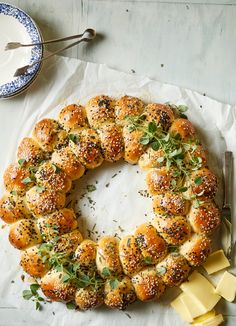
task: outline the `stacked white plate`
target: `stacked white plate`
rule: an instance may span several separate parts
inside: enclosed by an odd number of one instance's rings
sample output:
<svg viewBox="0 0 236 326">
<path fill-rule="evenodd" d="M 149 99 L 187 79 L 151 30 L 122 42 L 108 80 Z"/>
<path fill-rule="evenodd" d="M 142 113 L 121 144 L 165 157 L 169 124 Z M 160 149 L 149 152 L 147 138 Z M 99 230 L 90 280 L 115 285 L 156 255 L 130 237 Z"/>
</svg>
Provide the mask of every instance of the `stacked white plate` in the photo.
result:
<svg viewBox="0 0 236 326">
<path fill-rule="evenodd" d="M 29 87 L 36 77 L 38 75 L 41 65 L 40 63 L 36 64 L 29 68 L 26 74 L 18 77 L 14 77 L 15 71 L 19 68 L 37 61 L 41 59 L 43 55 L 43 48 L 40 44 L 32 47 L 21 48 L 5 51 L 5 47 L 8 42 L 33 43 L 43 42 L 42 41 L 41 35 L 34 21 L 25 12 L 20 9 L 8 4 L 0 2 L 0 98 L 9 98 L 17 95 L 21 93 Z"/>
</svg>

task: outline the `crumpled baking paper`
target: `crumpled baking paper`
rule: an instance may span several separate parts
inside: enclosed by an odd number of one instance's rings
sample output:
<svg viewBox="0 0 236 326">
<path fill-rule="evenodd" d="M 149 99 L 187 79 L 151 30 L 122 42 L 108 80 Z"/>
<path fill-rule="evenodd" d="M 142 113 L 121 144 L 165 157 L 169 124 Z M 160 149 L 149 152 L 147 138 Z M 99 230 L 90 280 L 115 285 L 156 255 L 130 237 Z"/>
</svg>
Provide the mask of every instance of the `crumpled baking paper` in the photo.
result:
<svg viewBox="0 0 236 326">
<path fill-rule="evenodd" d="M 221 161 L 225 150 L 232 150 L 235 154 L 236 134 L 236 107 L 219 102 L 193 91 L 166 84 L 133 74 L 128 74 L 111 69 L 104 65 L 84 62 L 74 59 L 58 57 L 43 67 L 41 74 L 36 81 L 26 93 L 15 98 L 0 102 L 0 175 L 2 180 L 3 171 L 9 163 L 15 160 L 17 146 L 21 138 L 30 134 L 35 122 L 45 117 L 56 117 L 61 108 L 66 105 L 74 102 L 84 104 L 91 97 L 98 94 L 107 94 L 117 98 L 126 94 L 139 97 L 147 103 L 154 102 L 184 104 L 189 107 L 188 116 L 197 128 L 201 139 L 209 153 L 209 164 L 219 177 L 220 183 L 217 199 L 218 205 L 222 205 Z M 20 253 L 10 245 L 7 238 L 9 226 L 2 225 L 0 233 L 0 326 L 21 325 L 67 326 L 102 325 L 117 326 L 124 325 L 146 326 L 163 325 L 186 325 L 169 305 L 170 300 L 174 298 L 179 291 L 175 289 L 170 289 L 160 302 L 144 303 L 138 302 L 132 305 L 125 311 L 114 311 L 104 307 L 91 311 L 83 312 L 67 310 L 66 306 L 60 303 L 46 304 L 40 312 L 36 311 L 33 302 L 23 300 L 22 291 L 28 288 L 27 277 L 22 282 L 21 277 L 23 273 L 18 264 Z M 145 174 L 139 170 L 138 166 L 132 166 L 122 162 L 112 164 L 105 163 L 100 167 L 90 172 L 75 184 L 76 194 L 73 199 L 80 214 L 79 221 L 80 228 L 85 236 L 90 235 L 92 239 L 96 239 L 105 234 L 116 234 L 121 237 L 130 232 L 139 224 L 152 219 L 151 200 L 146 196 L 144 179 Z M 236 321 L 235 304 L 229 304 L 223 301 L 216 308 L 217 312 L 222 312 L 227 318 L 227 325 L 235 325 Z M 86 187 L 89 183 L 96 186 L 96 191 L 88 192 Z M 221 245 L 219 234 L 216 240 L 217 245 Z M 5 192 L 1 180 L 1 193 Z M 236 183 L 234 178 L 234 194 Z"/>
</svg>

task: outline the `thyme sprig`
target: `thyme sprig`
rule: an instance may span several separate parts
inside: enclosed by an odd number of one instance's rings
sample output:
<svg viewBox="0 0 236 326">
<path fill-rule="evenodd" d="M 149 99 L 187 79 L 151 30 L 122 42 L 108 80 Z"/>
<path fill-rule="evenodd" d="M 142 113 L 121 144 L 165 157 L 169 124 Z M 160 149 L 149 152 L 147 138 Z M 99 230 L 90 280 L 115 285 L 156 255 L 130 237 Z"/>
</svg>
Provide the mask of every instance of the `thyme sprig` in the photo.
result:
<svg viewBox="0 0 236 326">
<path fill-rule="evenodd" d="M 139 142 L 144 145 L 148 145 L 155 151 L 161 150 L 163 152 L 163 156 L 157 158 L 157 162 L 165 165 L 169 169 L 172 167 L 176 169 L 173 173 L 174 177 L 179 177 L 183 180 L 192 171 L 201 168 L 202 164 L 202 159 L 199 157 L 194 155 L 194 152 L 198 146 L 199 142 L 190 140 L 184 143 L 179 134 L 173 135 L 166 131 L 158 124 L 154 121 L 148 122 L 144 114 L 139 116 L 133 117 L 127 116 L 126 118 L 128 125 L 128 130 L 131 132 L 135 130 L 138 130 L 143 132 L 142 136 L 140 137 Z M 179 106 L 175 108 L 179 110 L 179 113 L 186 111 L 186 107 Z M 189 159 L 187 165 L 184 159 L 186 154 L 188 152 Z M 176 188 L 174 184 L 173 183 L 173 188 Z M 185 189 L 181 189 L 182 191 Z"/>
</svg>

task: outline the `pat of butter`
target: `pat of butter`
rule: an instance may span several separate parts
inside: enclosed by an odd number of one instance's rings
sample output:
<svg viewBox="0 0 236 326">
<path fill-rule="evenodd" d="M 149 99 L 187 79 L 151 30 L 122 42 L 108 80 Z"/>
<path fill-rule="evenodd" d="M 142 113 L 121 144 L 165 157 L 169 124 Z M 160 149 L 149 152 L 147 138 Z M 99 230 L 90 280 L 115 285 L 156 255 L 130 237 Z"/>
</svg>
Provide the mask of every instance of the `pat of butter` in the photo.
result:
<svg viewBox="0 0 236 326">
<path fill-rule="evenodd" d="M 187 294 L 186 293 L 182 293 L 180 296 L 180 300 L 181 300 L 188 311 L 192 318 L 195 318 L 205 313 L 206 312 L 204 308 L 200 305 L 198 303 L 195 299 L 191 297 Z"/>
<path fill-rule="evenodd" d="M 194 318 L 194 323 L 199 323 L 204 321 L 210 318 L 215 316 L 216 315 L 215 310 L 212 310 L 196 318 Z"/>
<path fill-rule="evenodd" d="M 202 314 L 207 312 L 213 309 L 214 307 L 220 299 L 221 298 L 216 292 L 215 294 L 215 289 L 213 285 L 202 275 L 196 271 L 194 271 L 190 276 L 188 281 L 183 283 L 182 283 L 180 287 L 182 291 L 189 295 L 194 301 L 194 302 L 198 302 L 197 303 L 200 308 L 201 306 Z"/>
<path fill-rule="evenodd" d="M 223 275 L 218 284 L 216 288 L 216 293 L 217 293 L 223 297 L 225 299 L 230 302 L 234 301 L 236 294 L 236 277 L 232 274 L 226 271 Z"/>
<path fill-rule="evenodd" d="M 225 268 L 230 266 L 230 264 L 224 253 L 222 249 L 217 251 L 216 251 L 211 254 L 203 265 L 208 274 L 212 274 Z"/>
<path fill-rule="evenodd" d="M 217 326 L 221 324 L 224 320 L 222 314 L 218 314 L 218 315 L 211 317 L 202 322 L 199 322 L 195 323 L 194 321 L 193 325 L 198 326 Z"/>
<path fill-rule="evenodd" d="M 183 303 L 181 299 L 181 295 L 179 295 L 176 299 L 172 301 L 170 305 L 171 305 L 174 310 L 180 315 L 182 319 L 188 322 L 192 322 L 193 320 L 193 319 L 190 314 L 186 307 Z"/>
</svg>

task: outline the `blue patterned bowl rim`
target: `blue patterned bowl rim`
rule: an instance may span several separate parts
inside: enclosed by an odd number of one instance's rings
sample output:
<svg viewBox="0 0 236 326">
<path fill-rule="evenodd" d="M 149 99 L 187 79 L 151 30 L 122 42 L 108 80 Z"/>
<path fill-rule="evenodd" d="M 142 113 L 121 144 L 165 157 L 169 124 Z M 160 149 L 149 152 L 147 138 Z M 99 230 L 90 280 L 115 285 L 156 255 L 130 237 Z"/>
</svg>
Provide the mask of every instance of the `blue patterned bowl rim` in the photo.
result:
<svg viewBox="0 0 236 326">
<path fill-rule="evenodd" d="M 38 29 L 31 17 L 22 10 L 16 7 L 9 4 L 0 2 L 0 15 L 2 14 L 14 17 L 16 19 L 24 26 L 30 37 L 32 43 L 42 42 L 42 38 Z M 25 89 L 30 83 L 32 81 L 39 70 L 41 65 L 42 64 L 38 63 L 28 69 L 27 74 L 14 78 L 11 82 L 1 85 L 0 86 L 0 98 L 10 97 L 19 93 L 21 89 Z M 30 63 L 34 62 L 41 59 L 43 54 L 43 47 L 39 45 L 32 47 L 31 52 L 31 56 Z"/>
</svg>

